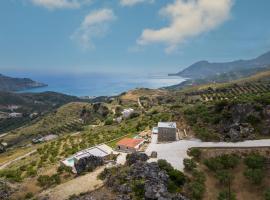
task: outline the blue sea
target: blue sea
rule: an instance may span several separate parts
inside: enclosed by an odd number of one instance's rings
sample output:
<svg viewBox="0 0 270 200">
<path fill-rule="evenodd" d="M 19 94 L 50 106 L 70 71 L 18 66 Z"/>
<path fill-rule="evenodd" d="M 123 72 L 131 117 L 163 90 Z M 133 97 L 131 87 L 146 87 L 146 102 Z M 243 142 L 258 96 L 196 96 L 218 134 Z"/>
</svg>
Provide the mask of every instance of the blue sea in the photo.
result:
<svg viewBox="0 0 270 200">
<path fill-rule="evenodd" d="M 37 92 L 52 91 L 81 97 L 82 96 L 109 96 L 116 95 L 128 90 L 138 88 L 148 88 L 155 89 L 159 88 L 173 85 L 178 84 L 184 81 L 185 79 L 181 77 L 167 76 L 166 74 L 150 75 L 139 75 L 117 74 L 110 74 L 95 73 L 91 74 L 81 74 L 49 75 L 32 75 L 28 77 L 36 81 L 48 84 L 48 86 L 46 87 L 31 89 L 23 91 L 21 92 Z"/>
</svg>

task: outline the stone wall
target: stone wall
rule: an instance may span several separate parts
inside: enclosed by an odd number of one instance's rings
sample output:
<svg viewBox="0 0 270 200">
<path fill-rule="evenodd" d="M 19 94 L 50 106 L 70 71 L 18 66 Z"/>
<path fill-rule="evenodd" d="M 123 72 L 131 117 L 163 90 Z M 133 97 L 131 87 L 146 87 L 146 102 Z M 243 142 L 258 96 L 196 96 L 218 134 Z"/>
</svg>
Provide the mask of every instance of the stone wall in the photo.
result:
<svg viewBox="0 0 270 200">
<path fill-rule="evenodd" d="M 172 128 L 158 127 L 158 140 L 159 142 L 174 141 L 176 140 L 176 128 Z"/>
</svg>

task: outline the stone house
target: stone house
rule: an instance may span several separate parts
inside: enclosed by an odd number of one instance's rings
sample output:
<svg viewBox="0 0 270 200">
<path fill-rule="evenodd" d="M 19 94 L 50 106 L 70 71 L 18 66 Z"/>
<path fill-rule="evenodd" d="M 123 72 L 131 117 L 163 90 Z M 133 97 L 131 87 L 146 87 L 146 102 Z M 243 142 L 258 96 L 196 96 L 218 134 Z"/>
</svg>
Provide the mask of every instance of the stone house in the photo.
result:
<svg viewBox="0 0 270 200">
<path fill-rule="evenodd" d="M 175 122 L 159 122 L 158 125 L 158 140 L 159 142 L 176 141 L 176 139 L 177 127 Z"/>
</svg>

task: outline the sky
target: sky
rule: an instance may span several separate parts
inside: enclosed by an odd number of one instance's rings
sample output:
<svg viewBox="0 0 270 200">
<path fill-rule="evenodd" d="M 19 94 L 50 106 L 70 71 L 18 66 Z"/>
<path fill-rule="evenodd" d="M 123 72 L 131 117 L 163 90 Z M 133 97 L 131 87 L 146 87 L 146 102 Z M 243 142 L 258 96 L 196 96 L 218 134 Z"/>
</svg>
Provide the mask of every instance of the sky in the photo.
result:
<svg viewBox="0 0 270 200">
<path fill-rule="evenodd" d="M 9 74 L 21 72 L 28 73 L 85 73 L 98 72 L 121 73 L 148 73 L 152 74 L 165 73 L 174 73 L 200 60 L 217 61 L 226 61 L 252 58 L 270 50 L 270 0 L 264 0 L 122 0 L 0 0 L 0 72 Z"/>
</svg>

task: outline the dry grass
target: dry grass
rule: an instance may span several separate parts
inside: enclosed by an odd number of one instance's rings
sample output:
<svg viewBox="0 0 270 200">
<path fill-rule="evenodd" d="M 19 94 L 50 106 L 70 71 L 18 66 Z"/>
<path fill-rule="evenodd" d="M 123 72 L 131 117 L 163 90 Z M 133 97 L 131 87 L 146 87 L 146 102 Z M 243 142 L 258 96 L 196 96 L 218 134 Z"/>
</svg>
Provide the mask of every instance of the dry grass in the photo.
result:
<svg viewBox="0 0 270 200">
<path fill-rule="evenodd" d="M 236 193 L 237 200 L 264 200 L 264 191 L 270 187 L 270 171 L 268 170 L 265 175 L 266 176 L 264 180 L 261 185 L 255 185 L 250 182 L 243 174 L 245 167 L 246 167 L 242 161 L 232 172 L 234 178 L 232 182 L 232 191 Z M 256 152 L 261 154 L 265 156 L 269 156 L 270 150 L 269 146 L 264 148 L 224 148 L 202 148 L 202 160 L 208 158 L 217 156 L 223 154 L 228 154 L 235 153 L 241 156 L 247 155 L 252 152 Z M 206 187 L 206 191 L 204 196 L 204 200 L 216 200 L 220 191 L 224 190 L 224 188 L 218 181 L 215 177 L 213 172 L 210 172 L 204 164 L 200 163 L 199 167 L 205 174 L 207 178 L 205 183 Z"/>
</svg>

